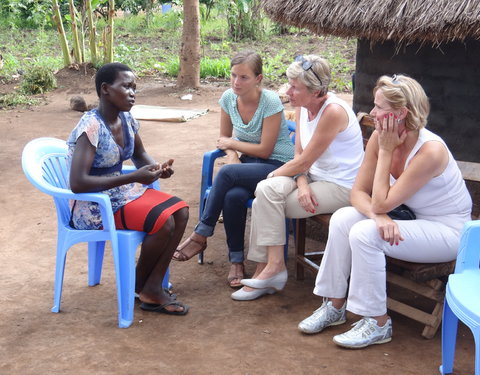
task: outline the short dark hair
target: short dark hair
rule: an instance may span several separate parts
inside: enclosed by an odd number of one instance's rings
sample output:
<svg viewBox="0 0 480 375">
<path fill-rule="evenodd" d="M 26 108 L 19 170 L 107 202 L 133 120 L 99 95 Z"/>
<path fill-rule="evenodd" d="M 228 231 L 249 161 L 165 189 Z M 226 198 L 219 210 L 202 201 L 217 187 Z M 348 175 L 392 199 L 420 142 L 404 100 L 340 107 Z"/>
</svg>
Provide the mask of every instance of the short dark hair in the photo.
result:
<svg viewBox="0 0 480 375">
<path fill-rule="evenodd" d="M 108 63 L 99 68 L 96 74 L 95 79 L 96 90 L 98 97 L 100 97 L 101 87 L 102 83 L 112 84 L 115 80 L 119 72 L 128 71 L 132 72 L 132 69 L 126 65 L 121 63 Z"/>
</svg>

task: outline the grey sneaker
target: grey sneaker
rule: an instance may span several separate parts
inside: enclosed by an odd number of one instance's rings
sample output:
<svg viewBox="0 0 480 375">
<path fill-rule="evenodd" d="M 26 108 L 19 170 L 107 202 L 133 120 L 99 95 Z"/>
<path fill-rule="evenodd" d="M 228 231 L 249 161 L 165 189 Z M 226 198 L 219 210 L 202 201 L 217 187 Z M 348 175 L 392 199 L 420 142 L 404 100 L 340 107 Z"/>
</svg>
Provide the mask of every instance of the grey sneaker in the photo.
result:
<svg viewBox="0 0 480 375">
<path fill-rule="evenodd" d="M 382 344 L 391 341 L 392 331 L 392 323 L 389 317 L 384 327 L 379 327 L 375 319 L 369 317 L 365 317 L 353 324 L 353 328 L 345 333 L 334 336 L 333 340 L 335 344 L 343 347 L 356 349 L 357 348 L 362 348 L 374 344 Z"/>
<path fill-rule="evenodd" d="M 346 322 L 346 314 L 345 303 L 339 310 L 332 306 L 332 302 L 324 299 L 321 307 L 315 310 L 313 314 L 299 323 L 298 328 L 300 331 L 308 334 L 312 334 L 321 332 L 325 327 L 332 326 L 342 324 Z"/>
</svg>

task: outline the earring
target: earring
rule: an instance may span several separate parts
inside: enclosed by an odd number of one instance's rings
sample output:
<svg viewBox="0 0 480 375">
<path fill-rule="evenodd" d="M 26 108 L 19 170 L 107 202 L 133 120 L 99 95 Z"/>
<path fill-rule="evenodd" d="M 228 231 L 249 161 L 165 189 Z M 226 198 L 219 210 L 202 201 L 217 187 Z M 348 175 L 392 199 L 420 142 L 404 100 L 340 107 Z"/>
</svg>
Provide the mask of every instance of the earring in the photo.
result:
<svg viewBox="0 0 480 375">
<path fill-rule="evenodd" d="M 399 119 L 397 119 L 397 123 L 400 123 L 401 120 Z"/>
</svg>

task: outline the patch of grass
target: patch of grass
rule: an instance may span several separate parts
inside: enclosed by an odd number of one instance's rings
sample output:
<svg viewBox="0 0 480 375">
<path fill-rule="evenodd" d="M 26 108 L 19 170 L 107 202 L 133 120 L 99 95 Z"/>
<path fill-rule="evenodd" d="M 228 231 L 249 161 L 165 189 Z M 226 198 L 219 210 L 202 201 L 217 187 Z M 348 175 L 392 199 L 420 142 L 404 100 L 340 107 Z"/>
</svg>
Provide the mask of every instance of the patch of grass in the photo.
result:
<svg viewBox="0 0 480 375">
<path fill-rule="evenodd" d="M 159 35 L 157 33 L 168 32 L 172 38 L 177 38 L 181 37 L 182 25 L 182 13 L 174 9 L 173 9 L 165 14 L 159 13 L 150 13 L 148 16 L 144 14 L 127 14 L 123 17 L 115 19 L 115 26 L 117 33 L 123 34 L 138 35 L 149 37 L 154 37 Z M 104 19 L 98 23 L 99 28 L 103 28 L 105 25 Z"/>
<path fill-rule="evenodd" d="M 32 65 L 49 67 L 52 71 L 63 67 L 62 61 L 61 50 L 58 44 L 58 37 L 55 30 L 44 30 L 14 29 L 7 29 L 0 29 L 0 50 L 4 60 L 4 67 L 0 72 L 0 76 L 6 80 L 11 80 L 13 75 L 15 75 L 20 71 L 26 72 Z"/>
<path fill-rule="evenodd" d="M 200 69 L 200 77 L 203 78 L 210 77 L 223 78 L 228 79 L 230 76 L 230 59 L 226 57 L 218 58 L 219 59 L 214 59 L 207 57 L 201 58 Z"/>
<path fill-rule="evenodd" d="M 227 79 L 230 77 L 230 59 L 226 57 L 216 59 L 214 58 L 205 57 L 201 59 L 200 66 L 200 78 L 204 78 L 211 77 Z M 167 75 L 171 77 L 177 77 L 180 67 L 179 58 L 175 56 L 172 56 L 162 63 L 158 63 L 157 65 L 160 71 L 162 71 Z"/>
<path fill-rule="evenodd" d="M 0 71 L 0 76 L 7 79 L 7 80 L 11 79 L 14 75 L 18 74 L 18 72 L 20 64 L 18 60 L 14 55 L 10 53 L 5 53 L 7 54 L 2 55 L 3 59 L 3 67 Z"/>
<path fill-rule="evenodd" d="M 0 94 L 0 109 L 8 109 L 21 106 L 22 107 L 26 107 L 39 104 L 40 100 L 18 92 L 13 92 L 15 93 Z"/>
</svg>

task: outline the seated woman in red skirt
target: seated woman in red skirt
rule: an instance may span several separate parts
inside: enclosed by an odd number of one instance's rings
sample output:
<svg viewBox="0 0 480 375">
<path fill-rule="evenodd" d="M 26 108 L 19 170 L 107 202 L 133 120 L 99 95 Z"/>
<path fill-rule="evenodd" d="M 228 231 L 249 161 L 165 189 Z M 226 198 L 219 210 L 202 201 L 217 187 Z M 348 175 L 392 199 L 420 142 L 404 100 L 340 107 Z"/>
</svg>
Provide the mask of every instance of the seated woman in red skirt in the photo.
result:
<svg viewBox="0 0 480 375">
<path fill-rule="evenodd" d="M 183 235 L 188 219 L 188 205 L 177 197 L 144 186 L 152 183 L 159 178 L 168 178 L 173 174 L 172 159 L 160 165 L 146 152 L 138 132 L 139 124 L 129 112 L 135 102 L 136 83 L 134 74 L 128 66 L 117 63 L 110 63 L 101 67 L 95 76 L 97 93 L 100 99 L 98 107 L 84 114 L 68 139 L 70 167 L 70 185 L 73 192 L 104 192 L 110 196 L 116 227 L 120 229 L 128 229 L 146 232 L 136 270 L 136 290 L 142 303 L 139 307 L 144 310 L 184 316 L 188 311 L 188 306 L 177 301 L 162 287 L 162 282 L 173 254 Z M 73 201 L 71 223 L 76 229 L 98 229 L 102 226 L 100 209 L 95 202 Z M 138 170 L 128 174 L 122 174 L 122 162 L 128 159 L 132 160 Z"/>
</svg>

